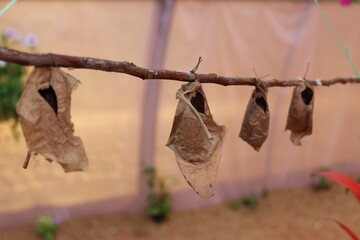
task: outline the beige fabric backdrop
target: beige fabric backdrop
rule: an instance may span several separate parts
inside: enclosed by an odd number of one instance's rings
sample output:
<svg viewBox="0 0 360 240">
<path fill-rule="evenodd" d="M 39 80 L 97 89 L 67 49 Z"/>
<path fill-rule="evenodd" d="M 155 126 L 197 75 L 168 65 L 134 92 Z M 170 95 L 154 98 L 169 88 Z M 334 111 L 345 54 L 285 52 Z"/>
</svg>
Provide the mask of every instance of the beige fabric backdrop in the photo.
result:
<svg viewBox="0 0 360 240">
<path fill-rule="evenodd" d="M 313 136 L 303 138 L 301 147 L 294 147 L 289 140 L 290 132 L 284 132 L 287 114 L 292 92 L 292 88 L 270 88 L 268 98 L 271 117 L 269 136 L 259 154 L 238 137 L 243 116 L 252 87 L 225 87 L 209 84 L 203 85 L 210 107 L 216 121 L 225 124 L 227 131 L 220 167 L 216 195 L 208 200 L 201 200 L 192 192 L 180 173 L 172 151 L 165 146 L 170 130 L 177 102 L 175 93 L 182 83 L 162 81 L 156 129 L 155 158 L 160 174 L 169 178 L 177 209 L 188 209 L 208 205 L 248 194 L 259 194 L 263 188 L 280 189 L 310 183 L 310 172 L 323 165 L 348 174 L 359 173 L 360 134 L 359 85 L 340 85 L 316 88 Z M 180 1 L 176 4 L 170 32 L 164 68 L 187 71 L 193 68 L 199 55 L 205 58 L 198 71 L 202 73 L 213 72 L 227 76 L 253 76 L 253 66 L 259 75 L 271 74 L 270 78 L 293 79 L 303 76 L 308 62 L 311 66 L 306 78 L 312 79 L 319 77 L 326 79 L 339 76 L 354 76 L 352 69 L 313 4 L 304 2 L 218 1 Z M 65 174 L 59 166 L 48 163 L 40 158 L 31 162 L 28 171 L 21 168 L 26 152 L 24 141 L 15 142 L 11 139 L 7 124 L 0 124 L 0 213 L 11 213 L 41 206 L 66 207 L 137 195 L 139 188 L 138 178 L 141 172 L 139 157 L 140 129 L 142 113 L 143 81 L 126 75 L 86 70 L 68 71 L 83 82 L 82 86 L 74 93 L 72 112 L 76 134 L 82 137 L 90 160 L 89 172 Z M 131 61 L 142 67 L 147 64 L 155 6 L 152 1 L 21 1 L 3 16 L 0 23 L 1 30 L 11 26 L 25 33 L 32 32 L 40 37 L 39 51 Z M 360 65 L 360 6 L 355 4 L 347 8 L 342 7 L 336 2 L 324 2 L 322 5 L 343 42 L 348 46 L 355 63 Z M 130 203 L 116 205 L 116 211 L 126 212 Z M 102 211 L 89 208 L 87 213 Z"/>
<path fill-rule="evenodd" d="M 351 67 L 319 15 L 314 5 L 310 3 L 258 2 L 192 2 L 186 1 L 176 6 L 168 48 L 165 68 L 185 70 L 190 70 L 196 62 L 197 56 L 202 56 L 204 60 L 200 67 L 199 72 L 214 72 L 227 76 L 253 76 L 253 66 L 260 75 L 271 74 L 271 78 L 292 78 L 303 77 L 308 61 L 311 65 L 307 77 L 313 79 L 318 77 L 329 78 L 340 76 L 354 76 Z M 242 194 L 256 194 L 266 187 L 272 189 L 287 188 L 310 182 L 309 174 L 315 169 L 324 166 L 346 173 L 358 173 L 360 169 L 358 158 L 359 151 L 356 145 L 360 143 L 359 134 L 359 112 L 355 110 L 358 106 L 360 86 L 349 85 L 345 86 L 339 85 L 328 88 L 321 87 L 316 89 L 313 135 L 303 139 L 301 148 L 293 146 L 289 139 L 290 132 L 284 132 L 288 110 L 292 93 L 292 88 L 270 88 L 268 98 L 271 118 L 269 136 L 260 153 L 253 151 L 251 147 L 237 137 L 240 129 L 243 116 L 252 87 L 223 87 L 208 84 L 204 87 L 214 119 L 226 125 L 227 131 L 219 173 L 217 193 L 212 199 L 204 201 L 194 198 L 181 204 L 185 208 L 191 206 L 196 207 L 206 204 L 220 202 L 229 197 L 234 198 Z M 160 102 L 159 111 L 157 156 L 158 166 L 164 174 L 172 174 L 182 180 L 177 166 L 173 163 L 172 151 L 162 148 L 167 139 L 176 103 L 174 96 L 179 84 L 174 82 L 163 82 L 163 89 Z M 343 8 L 337 2 L 322 4 L 339 35 L 350 49 L 355 63 L 360 63 L 359 46 L 360 41 L 359 22 L 359 6 L 355 5 L 350 8 Z M 189 188 L 183 180 L 174 189 L 183 190 Z"/>
<path fill-rule="evenodd" d="M 125 196 L 137 194 L 139 167 L 138 153 L 139 149 L 139 131 L 143 90 L 143 82 L 128 75 L 84 70 L 71 70 L 65 70 L 80 80 L 83 84 L 73 93 L 72 115 L 76 134 L 82 137 L 90 162 L 89 171 L 85 173 L 75 173 L 65 174 L 59 165 L 48 163 L 39 157 L 36 161 L 31 161 L 28 170 L 23 170 L 21 166 L 27 151 L 23 139 L 15 143 L 9 136 L 9 127 L 1 124 L 0 137 L 0 212 L 13 212 L 43 205 L 65 206 L 108 199 L 117 196 Z M 151 26 L 154 12 L 154 3 L 150 1 L 135 2 L 131 1 L 50 1 L 19 1 L 12 9 L 1 18 L 0 26 L 1 31 L 10 26 L 25 34 L 32 32 L 40 38 L 39 52 L 50 52 L 128 61 L 143 66 L 147 64 Z"/>
</svg>

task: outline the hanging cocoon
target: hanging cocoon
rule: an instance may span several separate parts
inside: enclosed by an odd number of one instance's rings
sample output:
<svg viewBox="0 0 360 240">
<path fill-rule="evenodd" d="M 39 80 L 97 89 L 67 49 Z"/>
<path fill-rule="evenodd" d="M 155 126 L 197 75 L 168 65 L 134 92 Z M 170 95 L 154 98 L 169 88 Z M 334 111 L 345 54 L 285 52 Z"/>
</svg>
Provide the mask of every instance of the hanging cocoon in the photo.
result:
<svg viewBox="0 0 360 240">
<path fill-rule="evenodd" d="M 265 83 L 264 83 L 257 79 L 256 83 L 256 87 L 251 96 L 247 106 L 239 136 L 241 138 L 254 148 L 257 151 L 259 151 L 262 145 L 266 141 L 268 135 L 269 123 L 270 116 L 267 101 L 267 94 L 268 90 Z"/>
<path fill-rule="evenodd" d="M 17 111 L 29 152 L 33 154 L 40 154 L 47 160 L 51 162 L 54 161 L 60 164 L 66 172 L 87 170 L 88 164 L 88 160 L 81 139 L 73 135 L 74 129 L 70 114 L 71 96 L 72 91 L 78 86 L 79 81 L 59 68 L 35 67 L 31 73 L 25 85 L 25 87 L 17 106 Z"/>
<path fill-rule="evenodd" d="M 176 111 L 171 132 L 167 144 L 175 153 L 177 162 L 185 178 L 189 184 L 196 192 L 200 197 L 207 198 L 214 195 L 214 185 L 216 181 L 225 130 L 224 126 L 217 124 L 213 119 L 204 93 L 201 86 L 200 82 L 196 81 L 184 85 L 178 90 L 176 96 L 179 100 Z"/>
<path fill-rule="evenodd" d="M 290 106 L 287 120 L 287 124 L 285 130 L 290 130 L 291 134 L 290 138 L 293 144 L 299 146 L 301 145 L 301 140 L 304 136 L 312 134 L 313 118 L 314 98 L 314 94 L 313 87 L 306 83 L 304 83 L 294 88 L 291 102 Z"/>
</svg>

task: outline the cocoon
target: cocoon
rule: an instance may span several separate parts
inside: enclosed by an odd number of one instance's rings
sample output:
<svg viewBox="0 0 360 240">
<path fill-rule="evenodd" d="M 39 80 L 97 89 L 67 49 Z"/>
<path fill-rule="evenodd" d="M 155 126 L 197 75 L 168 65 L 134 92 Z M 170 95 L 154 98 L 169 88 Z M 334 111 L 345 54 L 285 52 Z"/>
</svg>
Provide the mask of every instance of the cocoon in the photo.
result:
<svg viewBox="0 0 360 240">
<path fill-rule="evenodd" d="M 88 165 L 88 160 L 81 139 L 73 135 L 74 129 L 70 114 L 71 100 L 71 94 L 80 82 L 70 75 L 58 68 L 40 67 L 35 67 L 31 73 L 27 81 L 23 92 L 17 106 L 17 111 L 29 152 L 36 154 L 40 154 L 47 160 L 51 162 L 54 161 L 62 165 L 66 172 L 87 170 Z"/>
<path fill-rule="evenodd" d="M 178 90 L 176 96 L 179 100 L 176 111 L 171 132 L 167 144 L 167 146 L 175 152 L 177 162 L 185 178 L 189 184 L 196 192 L 201 197 L 206 198 L 211 197 L 214 193 L 214 187 L 218 170 L 222 147 L 225 131 L 224 127 L 218 124 L 214 121 L 209 108 L 206 97 L 201 87 L 200 82 L 196 81 L 184 85 Z"/>
<path fill-rule="evenodd" d="M 269 126 L 270 116 L 269 110 L 267 102 L 267 94 L 268 90 L 265 84 L 257 79 L 256 87 L 253 91 L 247 106 L 239 136 L 239 137 L 245 141 L 250 145 L 258 152 L 265 141 L 267 139 Z"/>
<path fill-rule="evenodd" d="M 293 144 L 299 146 L 301 145 L 301 140 L 304 136 L 312 134 L 313 120 L 314 98 L 314 91 L 312 86 L 305 83 L 295 87 L 293 91 L 292 99 L 290 105 L 288 115 L 287 122 L 285 130 L 291 130 L 291 134 L 290 138 Z"/>
</svg>

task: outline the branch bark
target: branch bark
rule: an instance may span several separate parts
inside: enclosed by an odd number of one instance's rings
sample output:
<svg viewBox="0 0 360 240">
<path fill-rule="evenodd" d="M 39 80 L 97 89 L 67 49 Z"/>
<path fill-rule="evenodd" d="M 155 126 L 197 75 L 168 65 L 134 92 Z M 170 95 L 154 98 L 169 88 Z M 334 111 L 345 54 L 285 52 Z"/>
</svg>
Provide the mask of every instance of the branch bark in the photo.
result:
<svg viewBox="0 0 360 240">
<path fill-rule="evenodd" d="M 161 69 L 163 70 L 156 70 L 148 69 L 136 66 L 134 63 L 123 61 L 122 62 L 95 58 L 64 55 L 48 53 L 49 54 L 40 54 L 23 52 L 3 47 L 0 47 L 0 60 L 26 66 L 51 67 L 77 68 L 82 69 L 90 69 L 111 72 L 116 72 L 131 75 L 146 80 L 156 79 L 169 80 L 188 82 L 194 81 L 197 77 L 201 83 L 210 83 L 219 84 L 224 86 L 235 85 L 255 85 L 256 79 L 255 77 L 226 77 L 218 75 L 214 73 L 202 74 L 196 74 L 188 72 Z M 360 78 L 353 77 L 345 78 L 338 77 L 330 80 L 307 80 L 311 85 L 318 86 L 328 86 L 336 84 L 360 83 Z M 288 87 L 300 85 L 305 81 L 301 79 L 287 80 L 270 79 L 272 80 L 261 80 L 266 83 L 268 87 Z"/>
</svg>

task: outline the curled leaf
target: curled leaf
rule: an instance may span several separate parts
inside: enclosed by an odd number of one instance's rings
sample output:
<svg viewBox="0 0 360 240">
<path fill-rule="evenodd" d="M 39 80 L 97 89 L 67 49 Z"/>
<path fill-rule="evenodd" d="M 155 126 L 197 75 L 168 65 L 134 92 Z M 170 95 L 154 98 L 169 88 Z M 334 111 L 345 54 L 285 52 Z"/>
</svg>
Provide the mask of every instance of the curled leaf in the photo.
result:
<svg viewBox="0 0 360 240">
<path fill-rule="evenodd" d="M 224 127 L 216 123 L 213 119 L 204 93 L 199 82 L 195 81 L 184 85 L 177 92 L 176 96 L 179 100 L 175 115 L 171 132 L 167 144 L 167 146 L 175 152 L 177 162 L 184 176 L 188 183 L 195 191 L 198 195 L 204 198 L 211 197 L 214 193 L 214 187 L 216 180 L 219 164 L 224 134 Z"/>
<path fill-rule="evenodd" d="M 332 171 L 329 171 L 325 172 L 316 172 L 311 175 L 316 176 L 322 176 L 328 178 L 333 181 L 345 187 L 351 191 L 357 198 L 360 202 L 360 186 L 356 181 L 349 177 L 345 175 L 341 174 L 337 172 Z"/>
</svg>

